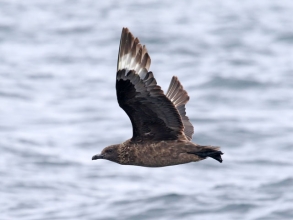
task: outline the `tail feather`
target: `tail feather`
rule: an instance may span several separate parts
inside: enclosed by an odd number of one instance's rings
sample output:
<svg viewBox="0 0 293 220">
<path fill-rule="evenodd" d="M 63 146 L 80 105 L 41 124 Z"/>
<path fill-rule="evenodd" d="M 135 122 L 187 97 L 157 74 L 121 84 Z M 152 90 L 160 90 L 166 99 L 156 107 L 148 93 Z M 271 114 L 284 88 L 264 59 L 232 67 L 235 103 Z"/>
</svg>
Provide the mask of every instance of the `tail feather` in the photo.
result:
<svg viewBox="0 0 293 220">
<path fill-rule="evenodd" d="M 219 147 L 206 146 L 202 146 L 202 149 L 199 151 L 191 154 L 199 155 L 198 156 L 204 159 L 207 157 L 210 157 L 220 162 L 221 164 L 223 160 L 222 161 L 221 155 L 225 154 L 224 153 L 220 151 L 219 152 Z"/>
</svg>

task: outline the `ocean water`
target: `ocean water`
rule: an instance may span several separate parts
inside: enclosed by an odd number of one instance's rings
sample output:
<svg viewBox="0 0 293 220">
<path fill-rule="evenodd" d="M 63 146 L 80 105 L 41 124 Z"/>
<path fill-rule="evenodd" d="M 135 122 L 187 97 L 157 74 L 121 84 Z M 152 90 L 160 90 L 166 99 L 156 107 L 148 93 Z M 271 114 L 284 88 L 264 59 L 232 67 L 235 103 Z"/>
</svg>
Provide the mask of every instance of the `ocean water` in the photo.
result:
<svg viewBox="0 0 293 220">
<path fill-rule="evenodd" d="M 0 211 L 0 220 L 50 220 L 55 219 L 86 220 L 188 220 L 193 219 L 208 220 L 212 219 L 239 220 L 293 220 L 293 5 L 292 1 L 229 1 L 131 1 L 58 0 L 46 1 L 32 0 L 28 1 L 0 0 Z M 160 86 L 166 91 L 173 75 L 177 75 L 190 96 L 186 111 L 195 129 L 193 142 L 220 146 L 224 153 L 222 165 L 211 158 L 201 162 L 161 168 L 149 168 L 119 165 L 108 161 L 92 161 L 91 157 L 109 145 L 122 142 L 132 136 L 130 120 L 117 103 L 115 89 L 116 64 L 121 28 L 126 27 L 146 45 L 152 60 L 151 68 Z"/>
</svg>

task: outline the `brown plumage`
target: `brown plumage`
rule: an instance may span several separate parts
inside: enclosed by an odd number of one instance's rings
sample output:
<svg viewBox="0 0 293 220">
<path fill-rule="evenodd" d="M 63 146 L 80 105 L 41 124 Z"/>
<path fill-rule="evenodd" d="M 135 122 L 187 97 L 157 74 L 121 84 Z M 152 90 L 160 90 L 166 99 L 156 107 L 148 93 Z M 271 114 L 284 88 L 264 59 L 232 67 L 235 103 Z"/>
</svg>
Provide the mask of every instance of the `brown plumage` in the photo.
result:
<svg viewBox="0 0 293 220">
<path fill-rule="evenodd" d="M 134 165 L 150 167 L 159 167 L 199 161 L 204 159 L 210 157 L 222 162 L 221 154 L 223 154 L 218 147 L 208 146 L 202 146 L 191 142 L 192 136 L 194 132 L 193 127 L 186 115 L 185 109 L 185 105 L 188 101 L 189 97 L 176 76 L 173 77 L 166 95 L 157 84 L 153 74 L 149 69 L 151 62 L 149 55 L 145 46 L 140 44 L 138 38 L 134 38 L 127 28 L 123 28 L 121 37 L 118 57 L 116 83 L 117 98 L 119 105 L 126 113 L 129 117 L 131 121 L 133 129 L 133 134 L 132 138 L 120 144 L 112 145 L 105 148 L 101 153 L 92 157 L 93 160 L 98 159 L 106 159 L 124 165 Z"/>
</svg>

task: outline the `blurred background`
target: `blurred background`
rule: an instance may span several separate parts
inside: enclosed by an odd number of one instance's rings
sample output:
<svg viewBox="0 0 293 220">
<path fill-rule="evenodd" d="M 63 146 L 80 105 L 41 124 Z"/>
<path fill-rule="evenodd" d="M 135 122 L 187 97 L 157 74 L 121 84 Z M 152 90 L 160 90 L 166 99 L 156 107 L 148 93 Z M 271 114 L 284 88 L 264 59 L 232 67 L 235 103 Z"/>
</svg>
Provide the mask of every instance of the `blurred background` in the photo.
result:
<svg viewBox="0 0 293 220">
<path fill-rule="evenodd" d="M 229 1 L 133 1 L 56 0 L 46 1 L 32 0 L 28 1 L 0 0 L 0 215 L 1 220 L 61 219 L 142 220 L 239 219 L 249 220 L 292 219 L 293 215 L 293 134 L 293 89 L 293 1 Z M 123 166 L 107 161 L 92 161 L 91 157 L 110 144 L 119 143 L 131 137 L 132 131 L 130 121 L 125 113 L 117 104 L 115 86 L 117 54 L 122 27 L 126 27 L 146 45 L 152 60 L 151 68 L 160 86 L 165 92 L 173 75 L 177 75 L 190 96 L 186 111 L 195 129 L 193 142 L 221 146 L 224 162 L 221 164 L 211 158 L 201 162 L 162 168 L 147 168 L 131 166 Z"/>
</svg>

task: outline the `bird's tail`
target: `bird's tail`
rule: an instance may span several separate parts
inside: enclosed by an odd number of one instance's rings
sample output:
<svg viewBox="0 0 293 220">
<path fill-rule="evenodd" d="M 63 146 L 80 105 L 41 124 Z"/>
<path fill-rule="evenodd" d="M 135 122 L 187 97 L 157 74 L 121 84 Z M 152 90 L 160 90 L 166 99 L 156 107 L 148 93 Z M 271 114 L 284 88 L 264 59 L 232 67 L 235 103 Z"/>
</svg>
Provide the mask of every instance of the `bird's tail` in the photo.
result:
<svg viewBox="0 0 293 220">
<path fill-rule="evenodd" d="M 209 146 L 200 146 L 201 148 L 200 150 L 194 153 L 192 153 L 204 159 L 207 157 L 210 157 L 220 162 L 221 164 L 223 160 L 222 161 L 221 155 L 223 155 L 223 153 L 218 149 L 220 149 L 219 147 Z"/>
</svg>

